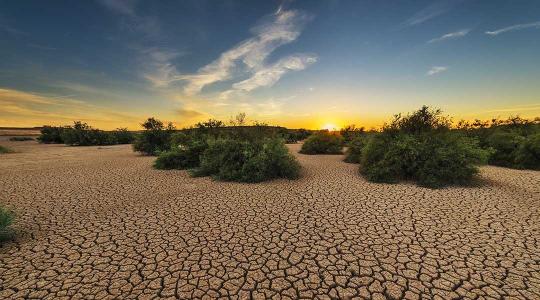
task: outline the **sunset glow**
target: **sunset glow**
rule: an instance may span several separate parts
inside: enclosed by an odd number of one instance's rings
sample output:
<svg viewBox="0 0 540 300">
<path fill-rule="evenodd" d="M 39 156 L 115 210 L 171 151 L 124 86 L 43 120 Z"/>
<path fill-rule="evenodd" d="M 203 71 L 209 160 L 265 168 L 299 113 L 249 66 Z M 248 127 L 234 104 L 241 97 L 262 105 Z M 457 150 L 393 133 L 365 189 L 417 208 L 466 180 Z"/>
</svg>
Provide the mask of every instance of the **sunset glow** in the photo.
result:
<svg viewBox="0 0 540 300">
<path fill-rule="evenodd" d="M 75 120 L 82 120 L 96 127 L 111 129 L 121 126 L 136 130 L 145 118 L 153 116 L 182 128 L 210 118 L 226 120 L 240 112 L 246 112 L 248 120 L 296 128 L 337 128 L 350 124 L 378 128 L 395 113 L 412 111 L 424 105 L 440 108 L 456 120 L 486 119 L 516 115 L 532 119 L 540 114 L 540 72 L 538 56 L 540 52 L 540 2 L 533 0 L 519 1 L 417 1 L 388 4 L 377 1 L 230 1 L 220 2 L 180 1 L 165 5 L 157 1 L 96 0 L 92 1 L 32 1 L 3 1 L 0 9 L 0 126 L 40 126 L 46 124 L 68 124 Z"/>
</svg>

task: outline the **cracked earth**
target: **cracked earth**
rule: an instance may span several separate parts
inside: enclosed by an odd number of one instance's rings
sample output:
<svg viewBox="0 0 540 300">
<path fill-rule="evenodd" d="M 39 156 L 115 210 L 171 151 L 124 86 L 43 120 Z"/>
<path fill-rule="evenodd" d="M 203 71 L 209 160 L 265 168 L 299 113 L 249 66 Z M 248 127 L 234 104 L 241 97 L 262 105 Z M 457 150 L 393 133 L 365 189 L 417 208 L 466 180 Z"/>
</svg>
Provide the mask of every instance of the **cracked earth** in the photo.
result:
<svg viewBox="0 0 540 300">
<path fill-rule="evenodd" d="M 190 178 L 185 171 L 158 171 L 151 167 L 154 158 L 136 155 L 128 146 L 94 147 L 67 147 L 59 145 L 39 145 L 34 142 L 1 142 L 19 152 L 0 157 L 0 202 L 15 208 L 18 212 L 16 240 L 0 246 L 0 299 L 34 298 L 45 299 L 113 299 L 256 298 L 457 299 L 540 299 L 540 172 L 483 167 L 481 183 L 474 187 L 431 190 L 408 184 L 389 185 L 369 183 L 358 175 L 357 166 L 342 162 L 342 156 L 309 156 L 296 154 L 304 169 L 303 177 L 296 181 L 279 180 L 260 184 L 217 183 L 207 178 Z M 292 152 L 297 153 L 300 145 L 290 145 Z"/>
</svg>

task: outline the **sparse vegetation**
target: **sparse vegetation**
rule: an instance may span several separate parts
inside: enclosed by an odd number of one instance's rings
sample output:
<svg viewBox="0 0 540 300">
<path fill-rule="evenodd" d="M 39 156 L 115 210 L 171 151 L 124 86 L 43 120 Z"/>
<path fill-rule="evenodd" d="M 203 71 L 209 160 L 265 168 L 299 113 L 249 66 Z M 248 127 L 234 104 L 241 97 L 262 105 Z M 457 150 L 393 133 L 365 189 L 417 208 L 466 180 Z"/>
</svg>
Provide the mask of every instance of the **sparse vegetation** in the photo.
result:
<svg viewBox="0 0 540 300">
<path fill-rule="evenodd" d="M 294 157 L 289 153 L 282 140 L 278 139 L 269 139 L 254 141 L 244 141 L 236 139 L 219 139 L 208 141 L 208 149 L 206 149 L 201 157 L 200 166 L 191 172 L 195 176 L 212 176 L 217 179 L 227 181 L 252 182 L 259 182 L 279 178 L 295 179 L 299 177 L 300 166 Z"/>
<path fill-rule="evenodd" d="M 354 138 L 348 143 L 348 147 L 346 151 L 346 156 L 344 160 L 345 162 L 350 163 L 360 163 L 362 152 L 368 141 L 369 137 L 365 135 L 359 135 Z"/>
<path fill-rule="evenodd" d="M 0 205 L 0 242 L 10 239 L 13 237 L 13 231 L 11 227 L 10 227 L 12 224 L 15 218 L 15 216 L 14 212 Z"/>
<path fill-rule="evenodd" d="M 330 133 L 325 131 L 320 132 L 312 135 L 308 138 L 306 140 L 302 146 L 300 153 L 305 154 L 341 154 L 343 146 L 343 139 L 338 135 Z"/>
<path fill-rule="evenodd" d="M 450 133 L 450 122 L 448 118 L 442 115 L 440 110 L 432 110 L 425 106 L 408 116 L 396 115 L 393 121 L 384 127 L 382 132 L 372 137 L 362 151 L 360 171 L 369 181 L 393 183 L 403 180 L 412 180 L 423 186 L 435 188 L 456 184 L 468 184 L 478 171 L 477 165 L 487 162 L 490 152 L 479 147 L 477 140 L 458 134 Z"/>
<path fill-rule="evenodd" d="M 35 139 L 31 137 L 23 137 L 17 136 L 15 137 L 11 137 L 10 136 L 9 141 L 32 141 Z"/>
<path fill-rule="evenodd" d="M 279 136 L 283 133 L 282 128 L 270 126 L 257 122 L 252 126 L 245 126 L 246 119 L 245 114 L 239 114 L 235 119 L 230 121 L 233 126 L 225 127 L 221 121 L 211 119 L 206 122 L 199 123 L 193 128 L 173 133 L 170 137 L 170 149 L 160 153 L 154 164 L 156 169 L 190 169 L 193 176 L 211 176 L 219 180 L 246 182 L 257 182 L 279 178 L 286 178 L 293 179 L 298 177 L 300 166 L 294 157 L 290 154 Z"/>
<path fill-rule="evenodd" d="M 484 149 L 489 150 L 493 153 L 489 160 L 489 164 L 506 167 L 525 169 L 538 169 L 538 162 L 539 158 L 537 149 L 540 148 L 540 141 L 536 137 L 540 132 L 540 119 L 530 120 L 523 119 L 519 117 L 511 117 L 505 120 L 493 119 L 489 121 L 484 121 L 476 120 L 471 123 L 462 121 L 458 122 L 457 131 L 462 133 L 468 136 L 476 138 Z"/>
<path fill-rule="evenodd" d="M 5 154 L 14 152 L 13 151 L 13 150 L 7 147 L 0 145 L 0 154 Z"/>
<path fill-rule="evenodd" d="M 348 125 L 344 127 L 340 130 L 340 134 L 346 144 L 348 144 L 358 137 L 362 136 L 365 132 L 365 128 L 363 127 L 356 127 L 356 125 L 352 124 L 353 125 Z"/>
<path fill-rule="evenodd" d="M 152 117 L 150 118 L 140 125 L 144 128 L 144 131 L 138 134 L 135 139 L 133 146 L 134 151 L 140 152 L 146 155 L 157 155 L 162 152 L 170 150 L 170 140 L 171 136 L 175 129 L 171 122 L 166 126 L 160 121 Z"/>
<path fill-rule="evenodd" d="M 40 133 L 41 131 L 40 137 L 39 135 L 38 140 L 40 143 L 51 144 L 63 144 L 64 142 L 63 138 L 62 137 L 62 132 L 64 131 L 65 127 L 55 126 L 45 126 L 41 129 Z"/>
</svg>

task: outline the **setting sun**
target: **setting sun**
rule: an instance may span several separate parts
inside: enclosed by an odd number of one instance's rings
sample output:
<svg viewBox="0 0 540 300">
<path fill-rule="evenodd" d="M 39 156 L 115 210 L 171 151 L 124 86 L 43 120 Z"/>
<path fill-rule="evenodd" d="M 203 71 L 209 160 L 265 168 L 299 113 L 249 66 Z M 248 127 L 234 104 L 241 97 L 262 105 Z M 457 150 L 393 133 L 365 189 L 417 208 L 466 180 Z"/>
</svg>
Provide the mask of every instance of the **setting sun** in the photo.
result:
<svg viewBox="0 0 540 300">
<path fill-rule="evenodd" d="M 341 128 L 340 127 L 332 123 L 328 123 L 324 124 L 321 128 L 321 129 L 331 131 L 337 131 Z"/>
</svg>

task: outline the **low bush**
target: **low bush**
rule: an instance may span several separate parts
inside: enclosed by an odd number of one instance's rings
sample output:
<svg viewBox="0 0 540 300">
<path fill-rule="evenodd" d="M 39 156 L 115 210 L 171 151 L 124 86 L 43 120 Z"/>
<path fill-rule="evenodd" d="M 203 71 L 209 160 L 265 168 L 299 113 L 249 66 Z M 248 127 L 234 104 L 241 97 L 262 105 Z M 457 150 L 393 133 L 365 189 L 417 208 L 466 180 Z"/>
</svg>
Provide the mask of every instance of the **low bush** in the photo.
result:
<svg viewBox="0 0 540 300">
<path fill-rule="evenodd" d="M 11 137 L 10 136 L 9 141 L 33 141 L 34 139 L 35 138 L 27 137 L 22 137 L 16 136 L 18 137 Z"/>
<path fill-rule="evenodd" d="M 0 154 L 12 153 L 13 151 L 13 150 L 7 147 L 0 145 Z"/>
<path fill-rule="evenodd" d="M 289 153 L 282 140 L 274 138 L 256 141 L 244 141 L 237 139 L 225 139 L 209 140 L 207 148 L 201 157 L 200 166 L 191 173 L 195 176 L 212 176 L 217 179 L 227 181 L 252 182 L 259 182 L 279 178 L 284 178 L 293 179 L 298 178 L 300 170 L 300 166 L 296 159 Z"/>
<path fill-rule="evenodd" d="M 189 140 L 187 139 L 182 139 L 182 141 L 178 141 L 179 135 L 174 133 L 172 141 L 173 146 L 171 150 L 160 153 L 153 166 L 158 169 L 190 169 L 199 167 L 201 156 L 208 147 L 206 140 L 200 139 Z M 185 138 L 187 138 L 186 134 Z"/>
<path fill-rule="evenodd" d="M 88 124 L 80 121 L 75 121 L 73 126 L 64 128 L 61 134 L 62 139 L 66 145 L 75 146 L 109 145 L 115 143 L 111 135 L 104 131 L 90 127 Z"/>
<path fill-rule="evenodd" d="M 41 135 L 37 138 L 40 143 L 51 144 L 63 144 L 64 142 L 63 138 L 62 137 L 62 132 L 64 131 L 65 127 L 53 126 L 44 126 L 40 131 Z"/>
<path fill-rule="evenodd" d="M 14 212 L 5 208 L 1 206 L 0 207 L 0 242 L 3 241 L 10 239 L 13 235 L 13 232 L 10 226 L 13 222 L 15 218 L 15 216 Z"/>
<path fill-rule="evenodd" d="M 356 125 L 352 124 L 353 125 L 348 125 L 340 129 L 340 134 L 346 144 L 348 144 L 358 137 L 362 136 L 365 132 L 365 128 L 363 127 L 356 127 Z"/>
<path fill-rule="evenodd" d="M 110 138 L 114 145 L 115 144 L 132 144 L 135 139 L 135 135 L 126 128 L 117 128 L 117 129 L 108 133 L 111 137 L 112 138 Z"/>
<path fill-rule="evenodd" d="M 535 133 L 537 134 L 530 135 L 524 140 L 522 142 L 516 152 L 515 161 L 518 167 L 527 169 L 540 170 L 540 133 Z"/>
<path fill-rule="evenodd" d="M 168 126 L 164 126 L 163 122 L 160 121 L 152 117 L 153 118 L 149 118 L 143 123 L 141 125 L 145 130 L 136 136 L 134 141 L 133 146 L 134 151 L 139 152 L 146 155 L 157 155 L 161 152 L 168 151 L 170 148 L 170 142 L 171 136 L 175 129 L 170 122 Z"/>
<path fill-rule="evenodd" d="M 312 135 L 306 139 L 301 148 L 300 153 L 307 154 L 341 154 L 343 146 L 343 140 L 340 136 L 323 131 Z"/>
<path fill-rule="evenodd" d="M 478 170 L 477 166 L 486 163 L 491 151 L 480 148 L 478 141 L 459 133 L 451 132 L 449 119 L 443 116 L 439 110 L 432 110 L 427 107 L 423 107 L 409 116 L 396 115 L 391 124 L 384 126 L 383 132 L 372 137 L 362 150 L 360 171 L 369 181 L 393 183 L 402 180 L 412 180 L 423 186 L 435 188 L 456 184 L 462 185 L 469 183 Z"/>
<path fill-rule="evenodd" d="M 358 135 L 350 141 L 347 145 L 348 147 L 346 151 L 346 156 L 344 160 L 345 162 L 350 163 L 360 163 L 363 148 L 365 147 L 368 141 L 368 137 L 365 135 Z"/>
<path fill-rule="evenodd" d="M 513 132 L 495 132 L 487 138 L 487 145 L 494 150 L 493 153 L 489 159 L 489 164 L 506 167 L 512 167 L 516 165 L 516 156 L 521 143 L 525 140 L 525 138 Z"/>
<path fill-rule="evenodd" d="M 393 183 L 403 180 L 412 180 L 423 186 L 435 188 L 456 184 L 463 185 L 469 183 L 478 170 L 476 166 L 487 162 L 489 151 L 481 149 L 476 141 L 469 138 L 448 133 L 429 135 L 421 135 L 403 134 L 391 135 L 383 133 L 372 138 L 363 150 L 362 154 L 360 171 L 369 181 Z"/>
</svg>

